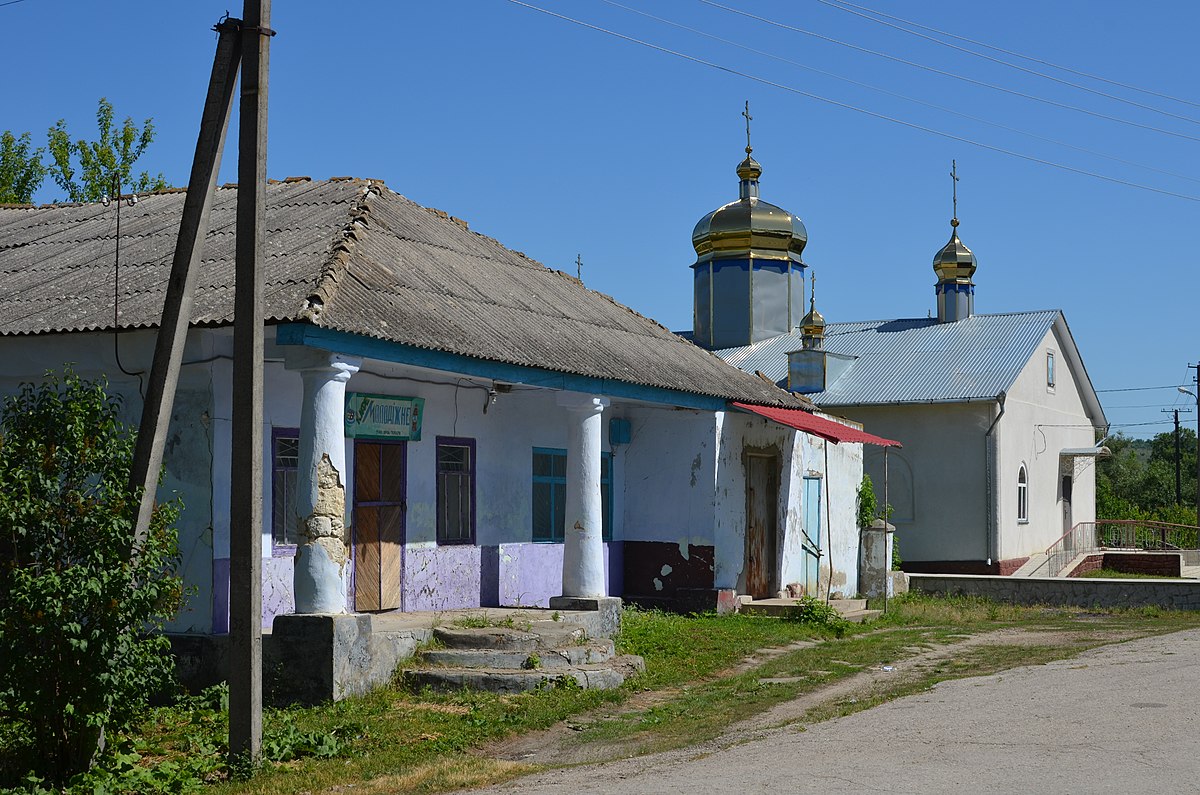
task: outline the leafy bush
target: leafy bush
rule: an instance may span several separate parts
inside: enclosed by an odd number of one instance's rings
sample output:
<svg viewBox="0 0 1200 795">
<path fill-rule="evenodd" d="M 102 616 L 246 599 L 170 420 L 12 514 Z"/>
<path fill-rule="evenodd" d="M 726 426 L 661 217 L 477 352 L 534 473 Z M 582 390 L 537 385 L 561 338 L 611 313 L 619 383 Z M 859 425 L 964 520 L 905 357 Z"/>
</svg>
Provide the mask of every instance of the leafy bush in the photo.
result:
<svg viewBox="0 0 1200 795">
<path fill-rule="evenodd" d="M 182 595 L 176 530 L 177 502 L 157 506 L 147 540 L 140 548 L 132 549 L 139 494 L 128 482 L 134 447 L 133 434 L 119 422 L 120 399 L 106 395 L 106 382 L 86 382 L 68 369 L 61 377 L 49 372 L 41 385 L 25 384 L 0 407 L 0 594 L 0 721 L 11 723 L 33 742 L 32 775 L 58 785 L 91 766 L 107 732 L 131 724 L 151 696 L 171 684 L 173 670 L 167 641 L 160 633 L 163 621 L 176 612 Z"/>
<path fill-rule="evenodd" d="M 832 631 L 837 637 L 841 637 L 850 627 L 850 623 L 832 606 L 813 596 L 805 595 L 796 600 L 796 610 L 789 614 L 789 619 L 803 623 L 825 628 Z"/>
</svg>

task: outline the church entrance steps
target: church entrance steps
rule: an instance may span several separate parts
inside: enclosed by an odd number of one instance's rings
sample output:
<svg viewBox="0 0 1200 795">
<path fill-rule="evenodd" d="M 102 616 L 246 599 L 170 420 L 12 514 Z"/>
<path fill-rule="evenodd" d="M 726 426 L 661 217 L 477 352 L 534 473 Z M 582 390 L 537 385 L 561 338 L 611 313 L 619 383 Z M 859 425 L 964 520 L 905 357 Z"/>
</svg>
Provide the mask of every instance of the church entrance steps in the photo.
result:
<svg viewBox="0 0 1200 795">
<path fill-rule="evenodd" d="M 1034 554 L 1016 571 L 1009 576 L 1019 577 L 1046 576 L 1043 574 L 1039 575 L 1039 571 L 1043 571 L 1048 559 L 1048 555 L 1043 552 Z"/>
<path fill-rule="evenodd" d="M 564 621 L 539 621 L 513 627 L 439 627 L 434 629 L 434 639 L 440 646 L 419 651 L 416 660 L 420 666 L 405 669 L 401 677 L 409 687 L 428 687 L 443 691 L 467 688 L 500 693 L 516 693 L 569 682 L 584 688 L 609 689 L 618 687 L 630 676 L 644 671 L 644 660 L 634 655 L 616 655 L 612 640 L 608 638 L 591 638 L 582 625 Z"/>
</svg>

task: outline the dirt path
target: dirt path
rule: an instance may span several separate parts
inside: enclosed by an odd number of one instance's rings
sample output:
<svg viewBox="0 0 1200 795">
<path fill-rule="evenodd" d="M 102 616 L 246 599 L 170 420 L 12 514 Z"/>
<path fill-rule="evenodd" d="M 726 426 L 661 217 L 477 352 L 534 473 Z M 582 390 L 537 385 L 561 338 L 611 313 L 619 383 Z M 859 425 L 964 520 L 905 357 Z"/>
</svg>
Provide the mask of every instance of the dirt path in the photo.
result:
<svg viewBox="0 0 1200 795">
<path fill-rule="evenodd" d="M 1139 637 L 1143 632 L 1105 630 L 1098 627 L 1092 632 L 1006 629 L 971 635 L 951 643 L 908 647 L 910 654 L 887 666 L 865 670 L 816 689 L 728 727 L 721 735 L 695 750 L 706 753 L 762 737 L 769 730 L 799 720 L 813 708 L 857 699 L 866 700 L 904 684 L 918 681 L 940 665 L 977 647 L 989 645 L 1026 646 L 1082 646 L 1085 635 L 1089 645 L 1115 643 Z M 478 755 L 499 760 L 549 766 L 595 763 L 637 755 L 650 735 L 636 734 L 614 740 L 581 742 L 579 732 L 596 722 L 646 710 L 676 698 L 682 691 L 676 688 L 636 694 L 626 702 L 573 717 L 547 729 L 499 741 L 478 750 Z M 757 668 L 770 659 L 817 644 L 821 641 L 800 641 L 784 647 L 765 649 L 712 678 L 719 679 Z"/>
</svg>

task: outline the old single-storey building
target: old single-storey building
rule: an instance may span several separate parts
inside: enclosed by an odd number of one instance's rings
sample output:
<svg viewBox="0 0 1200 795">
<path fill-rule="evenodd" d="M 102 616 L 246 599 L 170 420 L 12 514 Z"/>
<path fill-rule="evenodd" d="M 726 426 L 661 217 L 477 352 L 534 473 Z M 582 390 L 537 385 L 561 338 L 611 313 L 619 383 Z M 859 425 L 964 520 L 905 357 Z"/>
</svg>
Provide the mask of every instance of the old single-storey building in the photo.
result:
<svg viewBox="0 0 1200 795">
<path fill-rule="evenodd" d="M 882 442 L 854 425 L 816 414 L 810 401 L 736 368 L 560 271 L 551 270 L 471 230 L 459 219 L 415 204 L 375 181 L 296 178 L 269 185 L 265 243 L 264 524 L 262 531 L 264 626 L 281 613 L 450 609 L 486 605 L 546 605 L 551 597 L 617 595 L 712 606 L 737 594 L 772 596 L 781 591 L 853 595 L 857 582 L 858 534 L 854 518 L 864 442 Z M 81 375 L 106 374 L 136 426 L 183 202 L 180 190 L 123 203 L 0 208 L 0 264 L 10 301 L 0 323 L 3 391 L 70 361 Z M 167 448 L 164 491 L 182 497 L 181 538 L 186 582 L 196 590 L 171 628 L 178 632 L 221 633 L 228 629 L 229 519 L 231 448 L 232 304 L 235 189 L 217 190 Z"/>
<path fill-rule="evenodd" d="M 976 258 L 957 236 L 958 218 L 952 220 L 952 238 L 935 255 L 937 316 L 827 325 L 810 291 L 808 313 L 803 316 L 805 267 L 798 257 L 808 238 L 801 220 L 757 198 L 761 167 L 749 156 L 738 166 L 742 197 L 703 218 L 693 233 L 696 314 L 692 338 L 730 363 L 805 396 L 822 409 L 864 424 L 871 431 L 901 442 L 903 449 L 868 448 L 865 465 L 880 500 L 890 503 L 905 570 L 1013 574 L 1031 555 L 1044 551 L 1075 524 L 1095 520 L 1095 457 L 1105 452 L 1096 442 L 1108 424 L 1061 310 L 983 315 L 974 314 Z"/>
</svg>

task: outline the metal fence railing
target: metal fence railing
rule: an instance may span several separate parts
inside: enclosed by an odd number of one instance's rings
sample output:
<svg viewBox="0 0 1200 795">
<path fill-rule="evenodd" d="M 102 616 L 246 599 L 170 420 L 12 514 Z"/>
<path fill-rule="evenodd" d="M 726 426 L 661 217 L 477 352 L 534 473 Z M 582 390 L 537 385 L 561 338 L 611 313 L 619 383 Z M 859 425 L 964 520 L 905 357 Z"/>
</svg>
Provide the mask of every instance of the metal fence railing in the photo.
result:
<svg viewBox="0 0 1200 795">
<path fill-rule="evenodd" d="M 1046 550 L 1046 560 L 1033 572 L 1034 576 L 1057 576 L 1081 554 L 1106 550 L 1165 550 L 1185 553 L 1185 564 L 1192 566 L 1191 559 L 1200 557 L 1200 527 L 1139 520 L 1099 520 L 1078 523 Z"/>
</svg>

